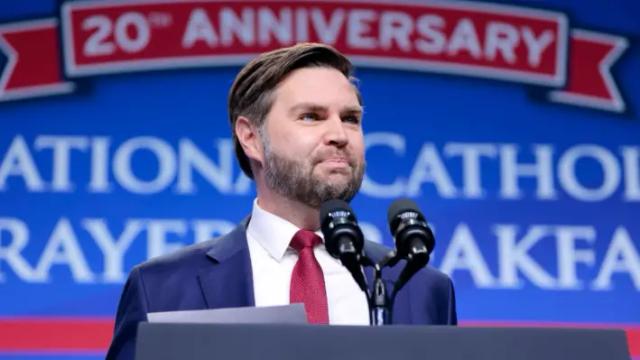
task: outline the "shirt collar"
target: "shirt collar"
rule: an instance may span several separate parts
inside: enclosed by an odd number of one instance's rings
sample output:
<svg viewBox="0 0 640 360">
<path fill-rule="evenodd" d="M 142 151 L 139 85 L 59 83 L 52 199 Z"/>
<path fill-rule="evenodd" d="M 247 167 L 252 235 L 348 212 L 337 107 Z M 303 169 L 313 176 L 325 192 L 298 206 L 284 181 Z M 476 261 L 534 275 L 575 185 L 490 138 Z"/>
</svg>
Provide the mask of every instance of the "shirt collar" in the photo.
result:
<svg viewBox="0 0 640 360">
<path fill-rule="evenodd" d="M 281 261 L 285 254 L 293 237 L 299 228 L 287 220 L 269 212 L 261 208 L 255 198 L 253 205 L 251 218 L 247 230 L 247 234 L 257 241 L 276 261 Z M 323 237 L 321 231 L 315 231 L 322 239 Z"/>
</svg>

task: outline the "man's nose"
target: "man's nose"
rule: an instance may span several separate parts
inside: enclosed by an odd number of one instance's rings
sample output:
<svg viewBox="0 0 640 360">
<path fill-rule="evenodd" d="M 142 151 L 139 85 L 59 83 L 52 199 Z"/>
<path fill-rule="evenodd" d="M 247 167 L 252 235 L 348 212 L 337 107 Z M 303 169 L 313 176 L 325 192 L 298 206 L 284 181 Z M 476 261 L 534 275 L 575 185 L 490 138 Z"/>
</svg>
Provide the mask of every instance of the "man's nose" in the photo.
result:
<svg viewBox="0 0 640 360">
<path fill-rule="evenodd" d="M 333 115 L 325 122 L 326 126 L 325 137 L 325 142 L 331 145 L 342 147 L 348 144 L 348 137 L 344 122 L 342 120 L 339 115 Z"/>
</svg>

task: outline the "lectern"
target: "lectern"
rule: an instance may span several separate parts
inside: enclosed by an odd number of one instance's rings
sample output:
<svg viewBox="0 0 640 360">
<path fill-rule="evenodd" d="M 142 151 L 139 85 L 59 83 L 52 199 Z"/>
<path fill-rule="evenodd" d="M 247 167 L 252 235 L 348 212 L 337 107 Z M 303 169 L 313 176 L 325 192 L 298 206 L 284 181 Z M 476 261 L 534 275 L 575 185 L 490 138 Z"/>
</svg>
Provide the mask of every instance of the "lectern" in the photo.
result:
<svg viewBox="0 0 640 360">
<path fill-rule="evenodd" d="M 548 328 L 477 328 L 425 326 L 388 326 L 380 327 L 265 324 L 247 325 L 140 323 L 136 353 L 136 360 L 192 359 L 303 360 L 336 360 L 340 359 L 387 360 L 407 359 L 450 360 L 568 360 L 630 360 L 624 331 L 619 330 Z"/>
</svg>

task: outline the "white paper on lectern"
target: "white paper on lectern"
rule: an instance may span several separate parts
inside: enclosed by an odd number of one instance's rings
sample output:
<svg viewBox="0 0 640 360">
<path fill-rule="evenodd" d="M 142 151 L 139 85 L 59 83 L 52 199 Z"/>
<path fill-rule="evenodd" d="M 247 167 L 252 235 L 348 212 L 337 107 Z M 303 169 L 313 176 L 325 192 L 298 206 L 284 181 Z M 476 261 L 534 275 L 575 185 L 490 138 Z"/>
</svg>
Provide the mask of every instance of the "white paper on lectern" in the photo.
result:
<svg viewBox="0 0 640 360">
<path fill-rule="evenodd" d="M 147 313 L 148 322 L 155 323 L 204 323 L 227 324 L 257 324 L 268 323 L 303 324 L 307 323 L 306 314 L 302 303 L 288 305 L 263 307 L 246 307 L 179 311 L 159 312 Z"/>
</svg>

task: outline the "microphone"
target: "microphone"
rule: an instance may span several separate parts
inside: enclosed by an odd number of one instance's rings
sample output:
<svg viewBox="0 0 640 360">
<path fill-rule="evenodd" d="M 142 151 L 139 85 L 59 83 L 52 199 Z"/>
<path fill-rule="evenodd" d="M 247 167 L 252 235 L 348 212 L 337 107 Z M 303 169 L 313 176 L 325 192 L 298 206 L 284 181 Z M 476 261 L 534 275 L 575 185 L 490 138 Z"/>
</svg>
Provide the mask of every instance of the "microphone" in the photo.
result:
<svg viewBox="0 0 640 360">
<path fill-rule="evenodd" d="M 404 259 L 408 262 L 400 275 L 394 287 L 394 296 L 408 281 L 411 277 L 428 263 L 431 253 L 435 246 L 435 238 L 424 217 L 420 211 L 416 203 L 408 199 L 400 199 L 393 202 L 388 210 L 388 222 L 391 233 L 395 240 L 396 248 L 396 252 L 395 259 L 389 261 L 394 264 L 400 259 Z"/>
<path fill-rule="evenodd" d="M 366 293 L 367 289 L 366 282 L 361 265 L 363 258 L 363 252 L 364 240 L 362 232 L 357 223 L 355 215 L 350 207 L 345 201 L 334 199 L 323 203 L 320 208 L 320 222 L 326 248 L 330 255 L 340 260 L 343 265 L 348 269 L 361 289 Z"/>
</svg>

